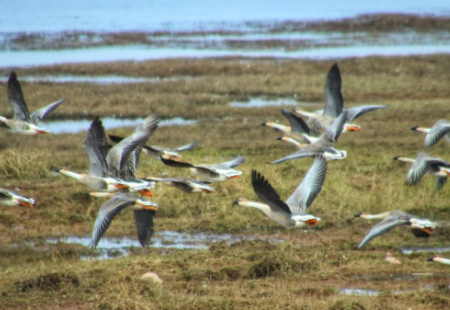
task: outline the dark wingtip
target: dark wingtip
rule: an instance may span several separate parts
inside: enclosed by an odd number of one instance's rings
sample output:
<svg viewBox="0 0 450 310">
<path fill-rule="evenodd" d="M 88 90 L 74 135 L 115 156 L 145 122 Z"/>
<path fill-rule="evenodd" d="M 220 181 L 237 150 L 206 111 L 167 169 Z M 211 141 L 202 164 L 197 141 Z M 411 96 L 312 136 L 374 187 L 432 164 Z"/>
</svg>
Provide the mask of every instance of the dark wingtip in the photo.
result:
<svg viewBox="0 0 450 310">
<path fill-rule="evenodd" d="M 355 213 L 354 217 L 360 217 L 362 213 L 361 212 L 356 214 Z"/>
<path fill-rule="evenodd" d="M 13 69 L 10 73 L 9 77 L 8 82 L 13 80 L 17 80 L 17 75 L 15 71 Z"/>
<path fill-rule="evenodd" d="M 85 192 L 81 194 L 84 196 L 90 196 L 90 193 L 89 192 Z"/>
<path fill-rule="evenodd" d="M 62 168 L 56 168 L 58 169 L 54 169 L 53 172 L 55 172 L 59 173 Z"/>
<path fill-rule="evenodd" d="M 428 257 L 427 261 L 434 261 L 435 256 L 434 258 L 434 256 L 429 258 Z"/>
<path fill-rule="evenodd" d="M 278 138 L 275 139 L 277 140 L 282 140 L 282 137 L 278 137 Z"/>
<path fill-rule="evenodd" d="M 397 159 L 401 156 L 397 156 L 392 159 L 394 160 L 399 160 Z"/>
<path fill-rule="evenodd" d="M 268 121 L 266 121 L 262 123 L 261 126 L 266 126 L 266 122 Z"/>
<path fill-rule="evenodd" d="M 411 128 L 411 130 L 416 131 L 416 129 L 420 126 L 415 126 Z"/>
<path fill-rule="evenodd" d="M 234 205 L 238 205 L 240 203 L 237 201 L 233 201 L 232 205 L 233 204 Z"/>
</svg>

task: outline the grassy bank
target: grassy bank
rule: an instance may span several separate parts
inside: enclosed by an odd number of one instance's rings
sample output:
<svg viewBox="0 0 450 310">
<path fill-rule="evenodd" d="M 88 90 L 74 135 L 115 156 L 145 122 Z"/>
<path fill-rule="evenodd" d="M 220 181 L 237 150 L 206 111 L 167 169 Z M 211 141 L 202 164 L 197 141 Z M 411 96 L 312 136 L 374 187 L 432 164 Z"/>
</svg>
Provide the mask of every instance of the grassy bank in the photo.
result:
<svg viewBox="0 0 450 310">
<path fill-rule="evenodd" d="M 21 83 L 31 110 L 63 97 L 69 100 L 53 113 L 53 117 L 85 117 L 119 115 L 130 117 L 157 113 L 164 117 L 182 116 L 200 119 L 197 125 L 159 128 L 148 144 L 167 146 L 176 146 L 197 140 L 200 148 L 183 154 L 183 158 L 194 163 L 218 162 L 239 154 L 247 156 L 241 178 L 214 185 L 216 192 L 209 195 L 188 195 L 171 188 L 158 186 L 153 193 L 160 206 L 155 223 L 155 231 L 167 230 L 228 232 L 280 238 L 286 241 L 275 245 L 262 241 L 214 245 L 208 250 L 194 251 L 174 250 L 169 253 L 155 249 L 140 251 L 130 257 L 105 261 L 79 261 L 86 248 L 61 244 L 42 251 L 25 245 L 23 241 L 40 240 L 53 236 L 89 235 L 99 207 L 104 200 L 82 196 L 87 188 L 50 171 L 63 166 L 78 171 L 86 170 L 87 164 L 82 145 L 85 134 L 26 137 L 0 131 L 0 169 L 2 186 L 11 189 L 20 188 L 19 193 L 36 198 L 37 204 L 34 210 L 2 207 L 0 218 L 1 249 L 0 264 L 1 309 L 37 308 L 156 309 L 289 309 L 446 309 L 450 301 L 446 296 L 448 274 L 445 266 L 425 262 L 432 253 L 404 256 L 398 251 L 399 246 L 448 246 L 448 229 L 443 224 L 427 242 L 416 240 L 407 229 L 401 228 L 374 240 L 361 250 L 355 249 L 373 224 L 352 217 L 361 210 L 373 213 L 399 209 L 443 223 L 449 220 L 448 185 L 438 193 L 434 192 L 434 178 L 426 175 L 418 186 L 409 189 L 403 186 L 409 166 L 392 160 L 397 155 L 413 157 L 422 149 L 424 135 L 410 130 L 414 125 L 431 126 L 438 119 L 448 117 L 450 56 L 351 59 L 339 62 L 343 80 L 343 91 L 346 107 L 373 103 L 390 105 L 388 109 L 365 115 L 354 122 L 362 126 L 361 132 L 343 134 L 336 147 L 348 151 L 347 160 L 330 163 L 324 188 L 309 211 L 322 219 L 321 230 L 306 233 L 298 230 L 285 230 L 254 209 L 246 209 L 230 204 L 239 197 L 256 199 L 250 184 L 251 168 L 264 174 L 285 200 L 296 188 L 311 165 L 312 158 L 270 166 L 265 163 L 295 151 L 293 147 L 275 139 L 280 134 L 259 125 L 267 118 L 286 123 L 277 106 L 251 109 L 229 107 L 229 101 L 259 96 L 293 98 L 318 104 L 307 109 L 321 109 L 324 78 L 332 61 L 214 60 L 170 60 L 135 63 L 71 65 L 18 70 L 19 80 L 21 74 L 51 74 L 124 75 L 154 77 L 184 77 L 179 79 L 143 84 L 106 85 L 43 83 Z M 138 176 L 154 175 L 189 176 L 189 171 L 173 169 L 143 155 Z M 123 213 L 116 218 L 105 236 L 135 236 L 134 221 L 131 214 Z M 413 272 L 435 272 L 436 277 L 386 281 L 390 274 L 409 274 Z M 378 296 L 346 296 L 339 292 L 348 287 L 381 290 Z M 148 270 L 156 272 L 165 282 L 162 288 L 136 280 Z M 443 141 L 427 152 L 448 160 L 448 144 Z M 383 259 L 387 250 L 403 261 L 403 265 L 388 265 Z M 5 99 L 0 114 L 7 115 L 11 110 Z M 114 134 L 129 134 L 132 128 L 108 131 Z M 0 91 L 6 100 L 6 86 L 1 84 Z"/>
</svg>

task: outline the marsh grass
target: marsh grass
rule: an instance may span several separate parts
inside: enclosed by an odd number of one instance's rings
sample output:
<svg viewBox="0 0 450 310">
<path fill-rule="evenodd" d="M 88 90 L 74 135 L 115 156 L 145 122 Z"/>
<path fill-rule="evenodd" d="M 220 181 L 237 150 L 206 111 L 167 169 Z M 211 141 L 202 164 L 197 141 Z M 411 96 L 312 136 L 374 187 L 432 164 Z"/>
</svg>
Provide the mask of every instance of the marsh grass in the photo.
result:
<svg viewBox="0 0 450 310">
<path fill-rule="evenodd" d="M 335 147 L 347 150 L 348 159 L 330 163 L 324 188 L 309 211 L 322 219 L 319 229 L 305 231 L 284 229 L 254 209 L 233 206 L 231 202 L 240 197 L 256 199 L 250 183 L 251 170 L 255 169 L 264 174 L 284 200 L 298 185 L 312 164 L 312 159 L 289 161 L 279 165 L 265 164 L 295 151 L 294 147 L 274 139 L 281 134 L 260 125 L 267 117 L 287 124 L 277 107 L 250 109 L 228 108 L 230 98 L 261 95 L 292 97 L 295 93 L 302 99 L 321 103 L 324 76 L 332 62 L 237 60 L 169 60 L 139 63 L 118 63 L 99 65 L 72 65 L 29 69 L 32 73 L 72 74 L 84 71 L 88 74 L 130 74 L 153 76 L 163 73 L 196 77 L 192 81 L 164 82 L 152 84 L 102 86 L 85 84 L 22 83 L 31 110 L 64 96 L 70 100 L 55 111 L 55 116 L 69 118 L 88 114 L 136 116 L 158 113 L 165 117 L 181 116 L 200 118 L 197 125 L 159 128 L 150 139 L 149 145 L 175 146 L 198 140 L 199 148 L 183 153 L 183 158 L 194 163 L 212 163 L 228 160 L 241 153 L 247 157 L 241 178 L 213 185 L 216 190 L 213 194 L 189 195 L 159 184 L 153 192 L 160 207 L 155 222 L 155 230 L 229 232 L 279 238 L 286 241 L 274 244 L 261 240 L 214 244 L 206 251 L 173 250 L 168 254 L 153 248 L 143 252 L 136 249 L 128 257 L 104 261 L 80 261 L 80 257 L 90 253 L 85 247 L 60 244 L 53 246 L 45 245 L 46 237 L 89 236 L 99 207 L 105 200 L 85 197 L 87 188 L 51 171 L 63 167 L 82 172 L 88 168 L 83 148 L 84 133 L 26 137 L 0 131 L 2 145 L 0 167 L 2 186 L 37 199 L 35 209 L 3 207 L 0 222 L 2 241 L 0 260 L 0 308 L 11 309 L 35 308 L 110 309 L 349 309 L 447 309 L 450 302 L 441 288 L 449 281 L 446 266 L 425 262 L 434 253 L 418 253 L 408 256 L 400 254 L 399 246 L 448 246 L 448 183 L 441 192 L 434 192 L 434 178 L 427 176 L 414 188 L 403 187 L 409 165 L 391 160 L 398 155 L 413 157 L 422 150 L 423 134 L 409 130 L 414 125 L 431 126 L 439 118 L 448 118 L 449 92 L 449 56 L 397 58 L 369 58 L 340 61 L 346 106 L 375 103 L 389 105 L 388 109 L 365 115 L 355 122 L 362 126 L 361 132 L 343 134 Z M 418 240 L 405 228 L 399 228 L 370 242 L 363 250 L 356 250 L 357 246 L 374 223 L 354 218 L 354 214 L 363 211 L 373 213 L 401 209 L 443 224 L 429 240 Z M 190 176 L 188 170 L 172 168 L 142 155 L 138 176 Z M 115 219 L 105 236 L 136 236 L 132 213 L 124 212 Z M 347 296 L 339 293 L 345 287 L 375 289 L 381 293 L 377 296 Z M 409 274 L 413 272 L 435 272 L 435 277 L 407 280 L 391 279 L 391 274 Z M 137 279 L 147 271 L 154 271 L 165 281 L 162 286 L 142 282 Z M 447 143 L 442 141 L 426 152 L 449 160 Z M 383 259 L 387 250 L 401 260 L 403 265 L 388 265 Z M 123 136 L 131 133 L 132 127 L 107 132 Z M 31 240 L 41 245 L 32 247 L 23 242 Z M 4 115 L 11 108 L 5 104 L 0 112 Z M 6 96 L 4 84 L 0 90 Z"/>
</svg>

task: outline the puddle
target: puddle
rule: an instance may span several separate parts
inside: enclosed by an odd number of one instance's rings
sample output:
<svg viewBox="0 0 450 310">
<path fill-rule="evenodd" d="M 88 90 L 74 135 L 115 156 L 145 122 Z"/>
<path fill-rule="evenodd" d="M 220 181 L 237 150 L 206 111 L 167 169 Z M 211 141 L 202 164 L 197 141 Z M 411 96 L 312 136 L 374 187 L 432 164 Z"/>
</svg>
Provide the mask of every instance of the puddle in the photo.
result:
<svg viewBox="0 0 450 310">
<path fill-rule="evenodd" d="M 0 67 L 22 67 L 39 66 L 68 63 L 110 62 L 115 61 L 141 61 L 157 59 L 180 58 L 203 58 L 226 57 L 269 58 L 317 59 L 335 59 L 353 57 L 382 56 L 405 56 L 412 55 L 445 54 L 450 53 L 450 43 L 441 45 L 405 45 L 383 46 L 345 46 L 321 48 L 315 48 L 291 51 L 283 48 L 268 50 L 222 50 L 186 48 L 151 48 L 141 45 L 135 45 L 56 50 L 42 50 L 0 51 Z"/>
<path fill-rule="evenodd" d="M 404 254 L 409 254 L 407 255 L 414 253 L 426 252 L 441 253 L 450 252 L 450 247 L 435 247 L 433 248 L 400 248 L 401 252 Z"/>
<path fill-rule="evenodd" d="M 253 236 L 235 236 L 231 234 L 188 233 L 181 233 L 173 231 L 161 231 L 155 233 L 152 238 L 151 248 L 180 249 L 186 249 L 197 250 L 208 249 L 212 243 L 224 241 L 230 244 L 244 240 L 250 240 L 261 239 L 261 237 Z M 139 240 L 130 238 L 109 238 L 103 237 L 99 242 L 97 246 L 97 251 L 99 255 L 94 257 L 90 256 L 82 256 L 81 260 L 92 259 L 108 259 L 126 256 L 131 253 L 132 248 L 141 248 Z M 46 244 L 55 244 L 60 243 L 73 244 L 77 244 L 90 247 L 91 237 L 65 237 L 63 238 L 51 238 L 46 240 Z M 280 242 L 284 240 L 280 239 L 270 239 L 269 237 L 268 241 L 273 242 Z"/>
<path fill-rule="evenodd" d="M 143 83 L 152 83 L 170 80 L 168 79 L 152 78 L 138 77 L 118 76 L 114 75 L 106 76 L 87 76 L 65 75 L 61 76 L 53 75 L 48 75 L 44 76 L 20 76 L 20 80 L 31 83 L 43 82 L 60 83 L 80 83 L 103 84 L 120 84 Z M 0 82 L 6 83 L 9 77 L 0 77 Z"/>
<path fill-rule="evenodd" d="M 339 292 L 342 295 L 361 296 L 378 296 L 379 294 L 380 293 L 376 290 L 372 289 L 350 288 L 346 288 L 344 289 L 340 289 Z"/>
<path fill-rule="evenodd" d="M 310 105 L 314 105 L 314 103 L 307 103 L 299 102 L 293 99 L 275 99 L 263 98 L 253 97 L 248 101 L 231 101 L 229 104 L 230 107 L 249 108 L 255 108 L 271 106 L 291 106 L 306 105 L 304 106 Z"/>
<path fill-rule="evenodd" d="M 50 121 L 43 123 L 42 127 L 46 128 L 53 134 L 65 134 L 69 133 L 73 134 L 85 131 L 88 129 L 92 122 L 92 120 L 79 119 L 77 120 L 70 120 Z M 135 127 L 142 123 L 143 118 L 127 119 L 123 119 L 115 118 L 109 117 L 111 118 L 102 118 L 102 123 L 106 130 L 111 129 L 125 127 Z M 195 125 L 197 122 L 197 120 L 191 119 L 186 119 L 179 117 L 167 119 L 160 121 L 159 127 L 169 126 L 186 125 Z"/>
</svg>

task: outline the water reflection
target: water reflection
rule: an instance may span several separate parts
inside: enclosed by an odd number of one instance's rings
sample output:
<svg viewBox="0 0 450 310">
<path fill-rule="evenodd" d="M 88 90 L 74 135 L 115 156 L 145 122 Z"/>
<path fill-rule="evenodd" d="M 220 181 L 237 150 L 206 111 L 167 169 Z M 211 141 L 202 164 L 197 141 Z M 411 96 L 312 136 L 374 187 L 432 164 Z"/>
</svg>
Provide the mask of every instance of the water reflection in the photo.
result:
<svg viewBox="0 0 450 310">
<path fill-rule="evenodd" d="M 419 252 L 423 252 L 440 253 L 450 252 L 450 247 L 435 247 L 431 248 L 400 248 L 401 252 L 404 254 L 410 254 Z"/>
<path fill-rule="evenodd" d="M 63 134 L 71 133 L 73 134 L 85 131 L 88 129 L 92 122 L 92 120 L 81 119 L 77 120 L 67 120 L 53 121 L 45 122 L 42 126 L 47 129 L 53 134 Z M 125 127 L 135 127 L 142 123 L 143 118 L 127 119 L 123 119 L 108 117 L 110 118 L 102 118 L 102 123 L 106 130 L 111 129 Z M 191 119 L 186 119 L 179 117 L 167 119 L 160 121 L 159 127 L 169 126 L 184 125 L 193 125 L 197 123 L 197 120 Z"/>
<path fill-rule="evenodd" d="M 293 99 L 273 99 L 265 98 L 253 97 L 248 101 L 231 101 L 229 104 L 230 107 L 249 108 L 255 108 L 271 106 L 287 106 L 308 105 L 312 105 L 315 103 L 305 103 L 299 102 Z"/>
<path fill-rule="evenodd" d="M 103 84 L 119 84 L 142 83 L 147 83 L 165 81 L 168 79 L 153 78 L 137 77 L 119 76 L 115 75 L 105 76 L 87 76 L 65 75 L 57 75 L 35 76 L 25 76 L 20 76 L 20 80 L 23 81 L 33 83 L 41 82 L 64 83 L 80 83 Z M 0 77 L 0 82 L 7 82 L 8 77 Z"/>
<path fill-rule="evenodd" d="M 230 234 L 194 233 L 181 233 L 173 231 L 161 231 L 155 233 L 152 239 L 152 243 L 150 247 L 154 248 L 177 249 L 190 249 L 197 250 L 208 249 L 211 244 L 218 242 L 225 241 L 230 244 L 244 240 L 253 240 L 261 238 L 251 235 L 237 236 Z M 104 237 L 99 242 L 97 246 L 97 252 L 98 256 L 93 257 L 96 259 L 107 259 L 120 257 L 128 255 L 133 248 L 141 248 L 140 243 L 135 239 L 125 237 L 121 238 L 112 238 Z M 55 244 L 59 243 L 74 244 L 90 247 L 91 237 L 65 237 L 63 238 L 50 238 L 46 240 L 46 244 Z M 282 239 L 270 239 L 269 242 L 278 242 L 283 241 Z M 82 256 L 81 259 L 91 259 L 93 256 Z"/>
<path fill-rule="evenodd" d="M 151 48 L 141 45 L 118 46 L 57 50 L 28 50 L 14 51 L 4 50 L 0 51 L 0 67 L 25 67 L 69 63 L 78 63 L 124 61 L 138 61 L 173 58 L 202 58 L 227 57 L 272 58 L 318 59 L 377 56 L 404 56 L 411 55 L 446 54 L 450 53 L 450 44 L 440 45 L 404 45 L 382 46 L 345 46 L 305 49 L 292 51 L 284 49 L 258 50 L 222 50 L 186 48 Z"/>
</svg>

